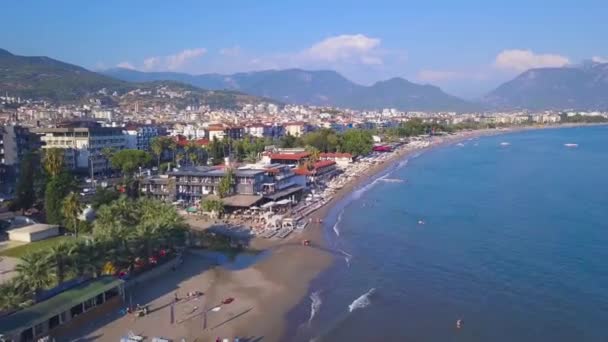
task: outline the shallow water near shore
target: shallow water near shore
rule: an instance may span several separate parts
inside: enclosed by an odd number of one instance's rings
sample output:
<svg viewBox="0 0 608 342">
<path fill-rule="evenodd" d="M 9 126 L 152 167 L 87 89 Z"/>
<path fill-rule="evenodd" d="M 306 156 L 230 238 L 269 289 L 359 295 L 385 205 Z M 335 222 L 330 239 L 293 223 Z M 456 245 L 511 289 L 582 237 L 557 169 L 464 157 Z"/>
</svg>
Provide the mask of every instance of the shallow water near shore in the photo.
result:
<svg viewBox="0 0 608 342">
<path fill-rule="evenodd" d="M 481 138 L 431 150 L 388 169 L 336 205 L 325 221 L 328 244 L 336 256 L 334 265 L 311 285 L 311 295 L 290 313 L 287 341 L 469 341 L 603 341 L 608 339 L 604 324 L 608 310 L 608 248 L 608 126 L 529 131 Z M 462 328 L 456 329 L 457 319 L 463 320 Z M 576 143 L 579 147 L 565 147 L 565 143 Z"/>
</svg>

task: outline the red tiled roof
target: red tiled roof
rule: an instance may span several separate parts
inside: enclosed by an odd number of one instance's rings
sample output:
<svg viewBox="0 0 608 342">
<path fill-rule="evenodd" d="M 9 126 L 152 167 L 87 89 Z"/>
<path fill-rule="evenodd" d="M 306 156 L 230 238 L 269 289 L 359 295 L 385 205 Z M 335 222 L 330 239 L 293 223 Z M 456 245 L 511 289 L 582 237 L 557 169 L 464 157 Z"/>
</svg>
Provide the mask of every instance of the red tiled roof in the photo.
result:
<svg viewBox="0 0 608 342">
<path fill-rule="evenodd" d="M 306 152 L 302 152 L 298 153 L 284 153 L 270 154 L 271 161 L 272 160 L 287 160 L 298 161 L 302 159 L 306 158 L 310 156 L 310 153 Z"/>
<path fill-rule="evenodd" d="M 352 158 L 352 155 L 349 153 L 320 153 L 320 157 L 323 158 Z"/>
<path fill-rule="evenodd" d="M 306 166 L 301 167 L 296 169 L 294 169 L 294 173 L 300 175 L 310 175 L 314 174 L 314 172 L 321 168 L 337 164 L 334 161 L 326 160 L 322 161 L 319 161 L 314 163 L 312 171 L 309 171 Z"/>
<path fill-rule="evenodd" d="M 314 162 L 314 168 L 316 169 L 329 166 L 331 165 L 335 165 L 336 163 L 335 161 L 327 160 L 323 160 L 319 161 L 318 160 L 315 164 Z"/>
</svg>

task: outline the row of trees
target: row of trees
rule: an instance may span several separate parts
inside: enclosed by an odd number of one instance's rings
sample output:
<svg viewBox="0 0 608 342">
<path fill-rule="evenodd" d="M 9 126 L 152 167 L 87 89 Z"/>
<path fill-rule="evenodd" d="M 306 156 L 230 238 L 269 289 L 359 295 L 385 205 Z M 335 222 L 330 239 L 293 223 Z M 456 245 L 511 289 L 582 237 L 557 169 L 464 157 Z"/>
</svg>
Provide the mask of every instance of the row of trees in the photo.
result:
<svg viewBox="0 0 608 342">
<path fill-rule="evenodd" d="M 371 152 L 373 145 L 372 132 L 368 130 L 352 129 L 348 130 L 343 133 L 338 133 L 330 129 L 322 129 L 305 134 L 301 137 L 297 137 L 290 135 L 286 135 L 281 138 L 279 142 L 279 146 L 284 148 L 305 147 L 311 147 L 320 152 L 343 152 L 350 153 L 355 156 L 364 155 Z"/>
<path fill-rule="evenodd" d="M 273 144 L 273 140 L 269 138 L 264 138 L 247 136 L 245 138 L 237 140 L 227 138 L 223 140 L 219 140 L 215 137 L 211 140 L 207 149 L 213 164 L 217 165 L 222 163 L 225 157 L 230 155 L 240 162 L 256 162 L 259 156 L 265 149 L 265 147 Z"/>
<path fill-rule="evenodd" d="M 25 255 L 15 269 L 19 275 L 12 281 L 0 286 L 0 307 L 5 310 L 16 308 L 23 303 L 28 304 L 41 291 L 62 283 L 64 280 L 84 276 L 95 277 L 102 274 L 116 274 L 121 273 L 130 274 L 135 271 L 144 269 L 162 258 L 170 255 L 176 248 L 184 245 L 186 238 L 186 226 L 182 218 L 171 205 L 148 199 L 131 200 L 123 196 L 114 202 L 100 207 L 97 219 L 94 224 L 92 238 L 76 238 L 64 241 L 52 247 Z"/>
<path fill-rule="evenodd" d="M 197 165 L 206 162 L 206 157 L 207 155 L 206 150 L 194 141 L 188 141 L 184 146 L 180 146 L 174 138 L 170 137 L 156 137 L 151 141 L 150 148 L 156 159 L 158 168 L 161 168 L 161 161 L 166 159 L 167 155 L 174 164 L 180 164 L 185 161 L 192 165 Z"/>
</svg>

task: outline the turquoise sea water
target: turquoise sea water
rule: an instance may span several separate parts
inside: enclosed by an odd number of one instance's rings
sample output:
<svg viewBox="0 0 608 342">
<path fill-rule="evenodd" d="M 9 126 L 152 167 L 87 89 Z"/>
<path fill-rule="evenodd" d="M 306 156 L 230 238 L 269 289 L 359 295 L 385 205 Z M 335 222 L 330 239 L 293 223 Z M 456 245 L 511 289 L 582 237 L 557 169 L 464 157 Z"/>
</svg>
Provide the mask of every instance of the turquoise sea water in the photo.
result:
<svg viewBox="0 0 608 342">
<path fill-rule="evenodd" d="M 328 239 L 337 257 L 335 265 L 313 284 L 311 297 L 290 314 L 290 320 L 296 322 L 287 340 L 352 341 L 608 341 L 608 126 L 530 131 L 465 141 L 463 146 L 454 145 L 432 150 L 411 158 L 355 193 L 334 210 L 326 222 Z M 578 143 L 578 148 L 565 148 L 564 143 Z M 463 328 L 456 329 L 456 319 L 463 319 Z"/>
</svg>

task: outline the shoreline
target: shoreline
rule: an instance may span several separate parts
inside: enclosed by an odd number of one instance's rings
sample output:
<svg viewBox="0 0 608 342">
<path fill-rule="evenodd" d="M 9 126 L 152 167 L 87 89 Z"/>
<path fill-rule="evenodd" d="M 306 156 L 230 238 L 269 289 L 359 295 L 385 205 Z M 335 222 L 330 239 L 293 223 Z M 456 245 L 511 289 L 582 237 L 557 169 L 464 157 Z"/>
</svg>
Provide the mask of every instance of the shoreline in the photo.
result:
<svg viewBox="0 0 608 342">
<path fill-rule="evenodd" d="M 468 140 L 481 137 L 507 134 L 533 130 L 596 126 L 587 124 L 571 124 L 554 126 L 539 126 L 480 130 L 460 132 L 455 135 L 440 136 L 427 147 L 410 149 L 402 148 L 381 163 L 368 168 L 356 178 L 335 192 L 331 200 L 308 216 L 312 221 L 302 233 L 292 235 L 283 241 L 274 241 L 256 237 L 250 246 L 257 250 L 269 251 L 269 256 L 244 270 L 228 271 L 218 267 L 220 273 L 227 273 L 219 284 L 230 289 L 235 296 L 246 295 L 248 303 L 253 303 L 253 309 L 245 320 L 231 322 L 231 326 L 217 332 L 217 336 L 231 337 L 254 336 L 263 336 L 265 341 L 280 341 L 289 340 L 294 322 L 289 322 L 289 314 L 303 305 L 308 305 L 307 299 L 314 281 L 335 264 L 336 256 L 343 257 L 340 253 L 331 249 L 327 234 L 333 234 L 326 229 L 334 222 L 326 222 L 327 217 L 347 199 L 352 193 L 374 181 L 381 174 L 411 155 L 422 153 Z M 246 286 L 249 277 L 256 279 L 263 278 L 264 282 L 258 286 Z M 306 239 L 311 241 L 311 247 L 302 246 L 301 241 Z"/>
<path fill-rule="evenodd" d="M 249 317 L 246 321 L 236 322 L 227 333 L 227 336 L 264 336 L 264 340 L 273 341 L 289 340 L 290 326 L 288 315 L 295 309 L 303 304 L 311 290 L 310 286 L 321 274 L 330 268 L 341 254 L 331 249 L 326 234 L 326 225 L 333 224 L 325 220 L 337 207 L 355 191 L 371 183 L 380 175 L 410 156 L 478 137 L 509 133 L 520 131 L 512 129 L 466 131 L 455 135 L 435 137 L 431 145 L 421 148 L 412 148 L 402 147 L 381 163 L 369 167 L 355 179 L 336 191 L 331 200 L 307 217 L 313 219 L 303 233 L 293 235 L 284 241 L 270 241 L 263 239 L 253 239 L 252 248 L 272 251 L 269 257 L 252 266 L 249 270 L 254 271 L 273 284 L 274 290 L 272 294 L 266 294 L 261 289 L 250 299 L 264 306 L 265 311 L 257 317 Z M 312 247 L 301 246 L 300 241 L 306 239 L 311 241 Z M 317 220 L 323 220 L 320 224 Z"/>
<path fill-rule="evenodd" d="M 150 337 L 155 335 L 176 340 L 182 339 L 204 341 L 238 337 L 243 341 L 279 341 L 290 340 L 300 323 L 290 319 L 294 312 L 299 320 L 301 314 L 310 305 L 307 300 L 315 281 L 331 268 L 342 254 L 331 249 L 331 226 L 334 222 L 327 221 L 337 210 L 350 203 L 349 198 L 354 192 L 372 183 L 385 172 L 392 172 L 391 168 L 411 156 L 479 137 L 501 135 L 531 130 L 578 127 L 587 125 L 561 125 L 540 127 L 521 127 L 506 129 L 494 129 L 460 132 L 458 134 L 434 137 L 430 146 L 409 149 L 406 144 L 381 163 L 372 165 L 333 194 L 332 199 L 307 217 L 313 220 L 303 232 L 291 235 L 284 240 L 271 240 L 257 237 L 253 239 L 249 248 L 263 252 L 256 256 L 237 255 L 236 260 L 221 263 L 204 253 L 189 252 L 183 265 L 177 271 L 165 274 L 157 280 L 133 293 L 135 303 L 150 304 L 152 314 L 142 319 L 112 315 L 93 325 L 87 327 L 76 336 L 80 338 L 92 338 L 103 336 L 103 340 L 116 340 L 130 331 Z M 181 297 L 189 291 L 200 291 L 205 294 L 198 300 L 177 304 L 175 311 L 177 324 L 169 323 L 169 303 L 178 292 Z M 234 303 L 223 305 L 219 312 L 209 311 L 227 298 L 234 298 Z M 302 246 L 301 241 L 306 239 L 311 241 L 311 246 Z"/>
</svg>

